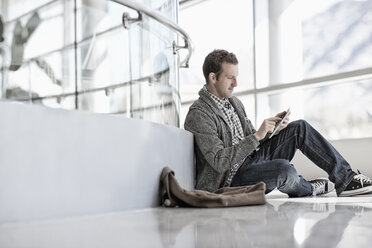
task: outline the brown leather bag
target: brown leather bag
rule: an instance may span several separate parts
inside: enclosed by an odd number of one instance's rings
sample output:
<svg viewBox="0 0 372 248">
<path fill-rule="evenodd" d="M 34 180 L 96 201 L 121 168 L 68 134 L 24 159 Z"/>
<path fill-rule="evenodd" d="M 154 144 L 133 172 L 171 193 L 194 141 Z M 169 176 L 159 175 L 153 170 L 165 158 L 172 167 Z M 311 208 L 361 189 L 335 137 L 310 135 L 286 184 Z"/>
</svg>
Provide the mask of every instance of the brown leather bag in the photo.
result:
<svg viewBox="0 0 372 248">
<path fill-rule="evenodd" d="M 161 174 L 161 181 L 162 205 L 168 207 L 173 207 L 177 206 L 186 207 L 205 207 L 209 208 L 216 207 L 231 207 L 236 206 L 259 205 L 266 203 L 265 194 L 266 187 L 265 183 L 261 182 L 254 185 L 246 186 L 221 188 L 213 193 L 201 190 L 185 190 L 180 186 L 175 177 L 175 173 L 169 168 L 165 166 Z"/>
</svg>

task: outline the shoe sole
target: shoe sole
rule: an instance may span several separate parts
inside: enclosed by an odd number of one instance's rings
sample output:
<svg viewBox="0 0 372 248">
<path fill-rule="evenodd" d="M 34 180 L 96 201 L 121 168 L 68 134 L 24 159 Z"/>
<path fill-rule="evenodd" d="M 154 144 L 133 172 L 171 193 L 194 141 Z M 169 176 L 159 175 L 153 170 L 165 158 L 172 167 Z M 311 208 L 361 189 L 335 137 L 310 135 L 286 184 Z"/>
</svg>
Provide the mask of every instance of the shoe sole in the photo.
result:
<svg viewBox="0 0 372 248">
<path fill-rule="evenodd" d="M 368 194 L 372 194 L 372 186 L 367 186 L 369 187 L 366 187 L 354 190 L 348 191 L 345 192 L 345 191 L 340 194 L 340 196 L 354 196 Z"/>
</svg>

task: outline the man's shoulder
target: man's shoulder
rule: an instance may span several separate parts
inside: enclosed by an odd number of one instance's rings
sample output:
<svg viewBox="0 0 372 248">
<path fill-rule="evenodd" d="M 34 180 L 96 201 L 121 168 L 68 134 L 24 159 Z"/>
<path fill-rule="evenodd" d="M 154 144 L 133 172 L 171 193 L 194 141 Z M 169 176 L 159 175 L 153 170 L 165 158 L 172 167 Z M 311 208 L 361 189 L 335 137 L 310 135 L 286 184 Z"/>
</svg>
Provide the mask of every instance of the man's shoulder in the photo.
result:
<svg viewBox="0 0 372 248">
<path fill-rule="evenodd" d="M 189 109 L 198 108 L 205 108 L 207 104 L 207 100 L 204 95 L 199 92 L 199 98 L 197 99 L 191 104 Z"/>
<path fill-rule="evenodd" d="M 238 97 L 234 96 L 231 96 L 230 101 L 236 103 L 240 105 L 243 105 L 241 101 Z"/>
<path fill-rule="evenodd" d="M 235 109 L 239 112 L 245 111 L 244 105 L 240 99 L 235 96 L 233 96 L 229 99 L 230 101 L 233 105 Z"/>
<path fill-rule="evenodd" d="M 199 97 L 198 99 L 194 101 L 190 107 L 190 109 L 193 108 L 205 108 L 207 104 L 206 103 L 206 102 Z"/>
<path fill-rule="evenodd" d="M 191 114 L 202 113 L 211 113 L 211 107 L 204 101 L 200 98 L 193 102 L 189 109 L 188 113 L 186 117 L 187 118 L 191 116 L 193 115 Z"/>
<path fill-rule="evenodd" d="M 216 114 L 213 108 L 206 102 L 203 99 L 199 98 L 191 105 L 186 116 L 185 123 L 185 127 L 189 125 L 194 125 L 195 123 L 193 122 L 200 122 L 201 120 L 206 121 L 208 119 L 212 120 Z"/>
</svg>

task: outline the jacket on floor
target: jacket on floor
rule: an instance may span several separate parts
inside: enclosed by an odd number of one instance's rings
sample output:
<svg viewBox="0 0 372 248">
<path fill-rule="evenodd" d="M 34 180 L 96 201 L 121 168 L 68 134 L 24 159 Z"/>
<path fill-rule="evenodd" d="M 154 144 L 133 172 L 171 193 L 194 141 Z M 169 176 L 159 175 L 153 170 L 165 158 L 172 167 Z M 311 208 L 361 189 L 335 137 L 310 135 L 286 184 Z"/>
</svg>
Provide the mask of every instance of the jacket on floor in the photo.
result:
<svg viewBox="0 0 372 248">
<path fill-rule="evenodd" d="M 265 204 L 265 195 L 266 185 L 262 182 L 250 186 L 230 187 L 222 188 L 213 193 L 207 191 L 197 190 L 186 190 L 180 186 L 176 179 L 173 171 L 166 166 L 161 173 L 161 185 L 163 186 L 161 191 L 162 195 L 162 202 L 163 206 L 170 207 L 180 206 L 181 207 L 224 207 L 241 206 Z"/>
</svg>

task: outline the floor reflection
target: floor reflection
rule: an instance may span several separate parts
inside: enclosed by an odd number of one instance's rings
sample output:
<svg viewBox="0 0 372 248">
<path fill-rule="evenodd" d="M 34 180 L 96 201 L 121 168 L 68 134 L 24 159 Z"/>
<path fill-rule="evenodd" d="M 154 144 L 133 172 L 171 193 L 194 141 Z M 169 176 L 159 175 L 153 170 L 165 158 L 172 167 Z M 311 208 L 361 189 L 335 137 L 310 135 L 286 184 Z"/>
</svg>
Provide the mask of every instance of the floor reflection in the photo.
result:
<svg viewBox="0 0 372 248">
<path fill-rule="evenodd" d="M 370 247 L 372 240 L 372 197 L 344 198 L 331 197 L 327 198 L 301 198 L 269 199 L 266 205 L 230 208 L 199 209 L 195 208 L 176 208 L 172 209 L 160 208 L 132 211 L 111 213 L 91 216 L 82 216 L 73 218 L 27 222 L 28 223 L 0 223 L 0 247 L 12 248 L 17 247 L 60 248 L 77 247 L 81 248 L 88 247 L 149 247 L 153 248 L 190 247 L 204 248 L 215 247 L 227 248 L 234 247 L 342 247 Z"/>
<path fill-rule="evenodd" d="M 268 203 L 264 206 L 218 209 L 168 209 L 157 213 L 159 221 L 159 232 L 164 247 L 177 247 L 185 237 L 177 237 L 187 225 L 195 230 L 195 247 L 316 247 L 337 247 L 341 240 L 346 229 L 349 225 L 351 220 L 356 216 L 361 217 L 372 209 L 372 204 L 367 207 L 354 203 L 351 205 L 347 203 L 331 203 L 321 202 L 311 203 L 286 201 L 278 206 Z M 368 222 L 372 225 L 372 220 Z"/>
</svg>

